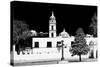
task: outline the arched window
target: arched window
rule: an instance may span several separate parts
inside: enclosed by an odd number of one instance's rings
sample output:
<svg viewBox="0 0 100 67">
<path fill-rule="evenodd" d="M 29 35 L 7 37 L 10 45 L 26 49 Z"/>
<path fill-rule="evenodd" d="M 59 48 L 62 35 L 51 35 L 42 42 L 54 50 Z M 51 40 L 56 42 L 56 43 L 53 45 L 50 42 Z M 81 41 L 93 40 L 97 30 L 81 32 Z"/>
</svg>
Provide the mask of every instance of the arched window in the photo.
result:
<svg viewBox="0 0 100 67">
<path fill-rule="evenodd" d="M 55 36 L 53 34 L 53 33 L 51 33 L 51 37 Z"/>
<path fill-rule="evenodd" d="M 53 31 L 53 26 L 51 27 L 52 29 Z"/>
</svg>

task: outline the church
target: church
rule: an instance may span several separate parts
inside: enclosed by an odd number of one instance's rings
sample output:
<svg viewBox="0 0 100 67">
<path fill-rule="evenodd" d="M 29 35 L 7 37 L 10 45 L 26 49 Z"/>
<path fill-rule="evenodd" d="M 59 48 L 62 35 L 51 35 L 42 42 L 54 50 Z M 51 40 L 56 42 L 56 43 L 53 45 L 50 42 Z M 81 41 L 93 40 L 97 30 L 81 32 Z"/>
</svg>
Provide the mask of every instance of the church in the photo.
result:
<svg viewBox="0 0 100 67">
<path fill-rule="evenodd" d="M 72 43 L 69 41 L 73 41 L 73 37 L 72 39 L 67 32 L 66 33 L 65 28 L 59 35 L 58 37 L 56 31 L 57 31 L 56 26 L 56 19 L 53 12 L 52 13 L 52 14 L 49 21 L 49 37 L 45 37 L 39 38 L 40 37 L 35 38 L 34 37 L 32 42 L 33 44 L 32 43 L 33 47 L 38 48 L 58 48 L 56 47 L 60 44 L 57 43 L 61 42 L 61 40 L 67 40 L 67 41 L 66 45 L 67 47 L 68 45 L 67 44 Z M 66 41 L 63 41 L 65 42 L 66 42 Z"/>
<path fill-rule="evenodd" d="M 57 36 L 56 21 L 56 16 L 55 18 L 54 13 L 53 11 L 51 17 L 50 15 L 49 24 L 49 36 L 47 37 L 33 37 L 32 40 L 32 49 L 29 50 L 25 52 L 24 56 L 21 51 L 20 55 L 18 55 L 15 53 L 15 49 L 14 51 L 14 55 L 13 59 L 14 57 L 14 62 L 16 63 L 20 61 L 23 62 L 28 62 L 29 60 L 29 62 L 33 61 L 31 62 L 44 61 L 48 61 L 57 60 L 61 60 L 62 56 L 64 58 L 62 59 L 69 60 L 74 59 L 78 59 L 79 57 L 77 55 L 72 57 L 70 52 L 69 51 L 70 47 L 71 49 L 71 44 L 75 37 L 73 36 L 69 36 L 69 35 L 64 28 L 63 31 L 58 35 L 60 36 Z M 93 38 L 92 36 L 88 37 L 87 35 L 86 39 L 88 46 L 91 41 L 95 43 L 96 46 L 94 47 L 95 46 L 91 46 L 91 49 L 94 54 L 94 57 L 97 58 L 96 56 L 97 48 L 97 38 Z M 89 58 L 90 54 L 91 56 L 91 51 L 86 55 L 82 56 L 82 58 Z"/>
</svg>

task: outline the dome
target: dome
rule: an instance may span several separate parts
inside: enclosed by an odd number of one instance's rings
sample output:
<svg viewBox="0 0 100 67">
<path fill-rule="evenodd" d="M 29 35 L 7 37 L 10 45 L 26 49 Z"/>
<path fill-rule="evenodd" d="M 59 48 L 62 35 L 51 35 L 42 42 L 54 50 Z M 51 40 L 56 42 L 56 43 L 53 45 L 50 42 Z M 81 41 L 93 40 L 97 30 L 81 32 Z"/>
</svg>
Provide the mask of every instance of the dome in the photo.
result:
<svg viewBox="0 0 100 67">
<path fill-rule="evenodd" d="M 32 36 L 37 36 L 37 32 L 35 30 L 31 30 Z"/>
<path fill-rule="evenodd" d="M 60 35 L 62 38 L 66 38 L 71 37 L 69 35 L 65 30 L 64 28 L 63 32 L 60 33 Z"/>
</svg>

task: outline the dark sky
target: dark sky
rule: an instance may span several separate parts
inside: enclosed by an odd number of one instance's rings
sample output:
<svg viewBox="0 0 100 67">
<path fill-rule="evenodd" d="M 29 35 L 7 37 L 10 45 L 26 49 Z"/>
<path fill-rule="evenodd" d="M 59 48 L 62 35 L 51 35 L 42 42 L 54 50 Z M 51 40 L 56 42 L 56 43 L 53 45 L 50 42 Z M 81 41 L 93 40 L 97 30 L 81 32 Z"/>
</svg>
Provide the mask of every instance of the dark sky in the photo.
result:
<svg viewBox="0 0 100 67">
<path fill-rule="evenodd" d="M 85 6 L 79 5 L 63 4 L 54 4 L 46 3 L 26 2 L 21 2 L 15 1 L 17 2 L 13 1 L 15 2 L 11 2 L 11 8 L 12 12 L 11 10 L 12 14 L 11 12 L 12 15 L 11 16 L 12 20 L 20 20 L 24 21 L 29 25 L 30 29 L 33 29 L 37 31 L 38 32 L 42 31 L 44 32 L 48 32 L 49 28 L 48 29 L 49 25 L 49 19 L 51 15 L 52 11 L 53 11 L 56 18 L 57 28 L 57 33 L 59 33 L 63 31 L 63 28 L 65 28 L 67 32 L 71 35 L 74 35 L 76 30 L 78 29 L 76 28 L 82 27 L 85 33 L 88 33 L 88 29 L 91 22 L 91 17 L 95 14 L 93 13 L 97 13 L 97 6 L 93 6 L 83 5 Z"/>
</svg>

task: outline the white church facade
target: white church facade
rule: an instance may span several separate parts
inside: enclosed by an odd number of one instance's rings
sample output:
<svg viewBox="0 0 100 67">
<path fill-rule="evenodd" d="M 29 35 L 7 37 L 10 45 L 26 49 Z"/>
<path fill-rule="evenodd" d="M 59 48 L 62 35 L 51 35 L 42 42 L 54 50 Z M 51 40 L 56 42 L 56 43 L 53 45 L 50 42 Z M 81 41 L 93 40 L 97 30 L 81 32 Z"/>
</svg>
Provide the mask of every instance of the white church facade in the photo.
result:
<svg viewBox="0 0 100 67">
<path fill-rule="evenodd" d="M 63 54 L 64 54 L 63 56 L 65 60 L 76 59 L 80 58 L 78 56 L 74 56 L 72 57 L 70 52 L 69 51 L 70 47 L 71 49 L 71 42 L 74 41 L 74 36 L 69 36 L 69 35 L 65 30 L 65 28 L 59 35 L 58 37 L 56 31 L 57 31 L 56 26 L 56 19 L 53 12 L 52 11 L 52 16 L 50 17 L 49 24 L 49 37 L 40 37 L 42 38 L 36 37 L 32 38 L 32 47 L 33 49 L 28 50 L 29 54 L 28 55 L 26 50 L 26 54 L 23 55 L 21 52 L 20 55 L 17 55 L 14 50 L 14 59 L 16 63 L 19 61 L 26 62 L 24 61 L 28 62 L 27 61 L 31 62 L 31 61 L 35 62 L 38 61 L 42 61 L 57 60 L 61 60 L 62 56 L 62 50 L 61 45 L 63 45 Z M 94 52 L 94 57 L 96 58 L 97 47 L 97 38 L 90 37 L 86 37 L 87 44 L 89 45 L 89 44 L 92 40 L 96 45 L 94 48 L 96 49 L 93 49 L 93 47 L 90 49 L 94 51 L 93 54 Z M 82 58 L 89 58 L 90 54 L 91 55 L 90 51 L 87 55 L 83 55 Z"/>
<path fill-rule="evenodd" d="M 65 29 L 58 35 L 60 36 L 57 36 L 56 31 L 57 31 L 56 28 L 56 19 L 53 13 L 52 11 L 52 16 L 50 17 L 49 24 L 49 37 L 39 38 L 39 37 L 31 39 L 33 40 L 32 43 L 33 47 L 38 46 L 36 47 L 43 48 L 57 48 L 57 45 L 60 45 L 58 43 L 62 41 L 60 40 L 64 40 L 65 43 L 66 41 L 66 44 L 71 44 L 71 41 L 75 40 L 73 39 L 75 38 L 71 38 L 67 32 L 66 33 Z"/>
</svg>

